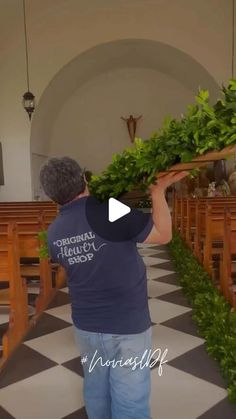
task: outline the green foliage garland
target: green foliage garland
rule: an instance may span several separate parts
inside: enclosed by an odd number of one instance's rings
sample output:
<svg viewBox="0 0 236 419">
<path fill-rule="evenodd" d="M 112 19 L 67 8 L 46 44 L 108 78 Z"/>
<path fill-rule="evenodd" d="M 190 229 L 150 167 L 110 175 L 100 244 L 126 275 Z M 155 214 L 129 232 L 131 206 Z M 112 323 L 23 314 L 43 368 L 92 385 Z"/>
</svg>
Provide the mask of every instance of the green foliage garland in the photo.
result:
<svg viewBox="0 0 236 419">
<path fill-rule="evenodd" d="M 38 237 L 40 244 L 39 251 L 39 255 L 40 259 L 44 259 L 49 257 L 48 241 L 47 236 L 47 231 L 41 231 L 38 233 Z"/>
<path fill-rule="evenodd" d="M 149 140 L 144 141 L 136 138 L 134 147 L 126 148 L 122 154 L 117 154 L 113 155 L 112 162 L 102 173 L 100 176 L 92 176 L 89 185 L 91 193 L 101 200 L 104 200 L 112 196 L 117 198 L 123 193 L 131 190 L 136 185 L 145 190 L 154 181 L 156 173 L 167 169 L 174 164 L 181 162 L 189 162 L 194 156 L 199 155 L 212 150 L 221 150 L 226 146 L 231 145 L 236 143 L 236 80 L 230 80 L 228 88 L 222 87 L 223 97 L 213 107 L 209 103 L 209 94 L 207 90 L 201 90 L 196 97 L 196 103 L 189 106 L 187 111 L 181 120 L 166 118 L 163 127 L 157 132 L 153 134 Z"/>
<path fill-rule="evenodd" d="M 226 380 L 229 399 L 232 402 L 236 403 L 236 313 L 225 299 L 213 285 L 210 278 L 206 272 L 194 257 L 191 251 L 186 245 L 177 233 L 175 233 L 172 240 L 168 245 L 176 270 L 179 274 L 181 286 L 193 309 L 193 318 L 196 322 L 200 333 L 206 340 L 206 350 L 215 360 L 219 362 L 222 374 Z"/>
</svg>

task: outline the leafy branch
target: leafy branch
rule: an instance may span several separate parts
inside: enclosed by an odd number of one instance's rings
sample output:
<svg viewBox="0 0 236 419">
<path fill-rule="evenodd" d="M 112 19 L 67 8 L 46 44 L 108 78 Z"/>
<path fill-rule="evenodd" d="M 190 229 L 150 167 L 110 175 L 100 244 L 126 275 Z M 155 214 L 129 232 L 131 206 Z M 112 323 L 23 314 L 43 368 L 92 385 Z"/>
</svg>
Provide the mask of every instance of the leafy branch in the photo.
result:
<svg viewBox="0 0 236 419">
<path fill-rule="evenodd" d="M 156 173 L 166 170 L 176 163 L 191 161 L 194 156 L 201 155 L 209 151 L 216 150 L 220 150 L 229 145 L 236 144 L 236 80 L 230 80 L 227 88 L 222 87 L 223 98 L 218 100 L 214 106 L 209 105 L 209 92 L 206 90 L 201 90 L 195 99 L 195 104 L 188 106 L 186 114 L 179 120 L 171 118 L 166 118 L 162 128 L 151 136 L 148 140 L 144 140 L 137 138 L 133 147 L 127 148 L 120 154 L 115 154 L 110 165 L 104 170 L 100 176 L 92 176 L 89 185 L 91 193 L 101 200 L 104 200 L 110 197 L 118 197 L 124 193 L 132 190 L 135 185 L 144 191 L 154 181 Z"/>
</svg>

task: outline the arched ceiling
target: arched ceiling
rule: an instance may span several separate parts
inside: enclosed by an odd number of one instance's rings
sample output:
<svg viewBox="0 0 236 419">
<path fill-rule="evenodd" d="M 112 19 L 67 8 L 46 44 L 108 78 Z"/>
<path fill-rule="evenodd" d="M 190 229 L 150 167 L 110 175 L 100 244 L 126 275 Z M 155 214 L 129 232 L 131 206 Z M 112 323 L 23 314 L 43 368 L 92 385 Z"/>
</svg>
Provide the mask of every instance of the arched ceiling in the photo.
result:
<svg viewBox="0 0 236 419">
<path fill-rule="evenodd" d="M 193 96 L 196 92 L 198 87 L 207 88 L 210 92 L 214 101 L 219 92 L 219 87 L 213 77 L 206 71 L 204 67 L 193 58 L 180 50 L 166 44 L 157 41 L 137 39 L 128 39 L 126 40 L 120 40 L 98 45 L 77 56 L 60 70 L 51 81 L 44 91 L 36 108 L 32 123 L 31 136 L 31 151 L 44 153 L 47 148 L 47 143 L 50 136 L 50 130 L 57 115 L 63 105 L 72 94 L 76 90 L 85 83 L 101 73 L 105 73 L 114 69 L 125 68 L 146 68 L 153 69 L 168 75 L 182 84 L 187 88 L 193 91 Z M 173 100 L 178 100 L 178 98 L 173 98 Z"/>
</svg>

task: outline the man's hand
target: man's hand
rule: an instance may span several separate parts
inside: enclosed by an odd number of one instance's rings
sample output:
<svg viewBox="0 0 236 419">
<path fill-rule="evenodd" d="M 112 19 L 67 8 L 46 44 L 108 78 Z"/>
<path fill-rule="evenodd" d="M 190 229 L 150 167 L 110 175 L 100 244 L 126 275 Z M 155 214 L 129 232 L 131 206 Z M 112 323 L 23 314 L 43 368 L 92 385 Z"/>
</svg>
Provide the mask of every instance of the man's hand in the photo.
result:
<svg viewBox="0 0 236 419">
<path fill-rule="evenodd" d="M 179 181 L 188 175 L 190 173 L 187 171 L 182 171 L 180 172 L 170 172 L 165 175 L 161 176 L 158 180 L 158 177 L 156 180 L 156 184 L 154 184 L 150 185 L 149 189 L 151 193 L 152 194 L 157 192 L 161 190 L 163 191 L 164 190 L 168 187 L 174 183 Z"/>
</svg>

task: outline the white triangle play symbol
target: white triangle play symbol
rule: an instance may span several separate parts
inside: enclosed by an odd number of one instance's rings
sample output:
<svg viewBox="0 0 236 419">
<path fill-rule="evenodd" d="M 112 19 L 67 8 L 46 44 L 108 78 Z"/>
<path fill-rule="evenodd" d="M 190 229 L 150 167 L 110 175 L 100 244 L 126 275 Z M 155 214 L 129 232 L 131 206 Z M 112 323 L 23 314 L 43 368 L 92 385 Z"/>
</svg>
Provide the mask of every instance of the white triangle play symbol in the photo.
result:
<svg viewBox="0 0 236 419">
<path fill-rule="evenodd" d="M 110 222 L 113 222 L 126 215 L 131 211 L 130 207 L 122 203 L 114 198 L 109 198 L 109 206 L 108 217 Z"/>
</svg>

